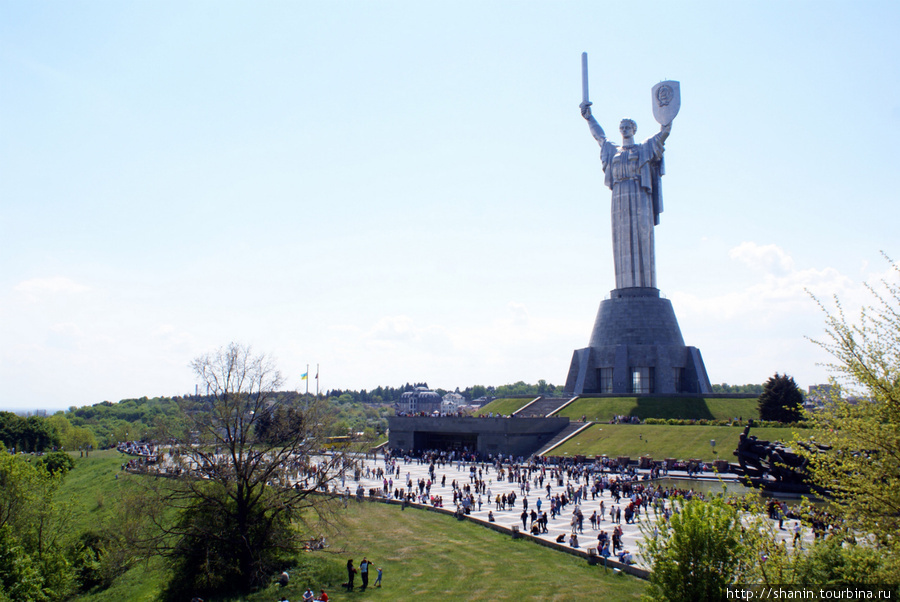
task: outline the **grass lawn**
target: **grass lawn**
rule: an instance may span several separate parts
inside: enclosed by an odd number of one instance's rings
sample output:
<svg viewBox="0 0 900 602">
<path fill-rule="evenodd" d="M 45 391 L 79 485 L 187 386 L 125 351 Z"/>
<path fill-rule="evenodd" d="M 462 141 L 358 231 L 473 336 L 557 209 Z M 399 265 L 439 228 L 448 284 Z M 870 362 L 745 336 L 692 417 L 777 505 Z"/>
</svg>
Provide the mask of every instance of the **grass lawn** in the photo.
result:
<svg viewBox="0 0 900 602">
<path fill-rule="evenodd" d="M 511 398 L 497 399 L 482 407 L 473 414 L 477 415 L 487 415 L 490 411 L 495 414 L 509 415 L 520 409 L 533 400 L 536 397 L 518 398 Z"/>
<path fill-rule="evenodd" d="M 720 398 L 666 397 L 615 397 L 593 398 L 586 397 L 578 399 L 561 410 L 557 415 L 577 420 L 584 416 L 591 421 L 608 421 L 617 415 L 634 415 L 641 418 L 688 419 L 708 419 L 725 420 L 737 417 L 745 420 L 758 417 L 757 398 Z"/>
<path fill-rule="evenodd" d="M 602 567 L 590 567 L 584 559 L 552 550 L 524 540 L 518 540 L 467 521 L 458 521 L 449 515 L 371 502 L 351 502 L 345 514 L 341 532 L 329 538 L 334 548 L 346 548 L 339 556 L 342 567 L 350 557 L 358 564 L 364 555 L 384 570 L 383 588 L 349 594 L 333 584 L 327 590 L 331 600 L 413 600 L 417 601 L 446 600 L 551 600 L 562 601 L 586 599 L 637 600 L 646 588 L 646 583 L 636 578 L 604 571 Z M 289 597 L 292 601 L 302 593 L 303 583 Z M 340 582 L 347 580 L 344 572 Z M 274 599 L 261 597 L 259 601 Z"/>
<path fill-rule="evenodd" d="M 325 552 L 305 552 L 302 557 L 319 568 L 317 575 L 332 575 L 311 584 L 316 589 L 325 588 L 331 600 L 429 601 L 434 600 L 549 600 L 564 601 L 597 597 L 613 600 L 637 600 L 646 589 L 645 581 L 589 566 L 585 560 L 523 540 L 518 540 L 467 521 L 458 521 L 444 514 L 371 502 L 352 502 L 340 514 L 340 524 L 327 535 L 330 546 Z M 116 498 L 144 477 L 128 475 L 119 470 L 126 457 L 113 450 L 93 453 L 88 459 L 79 458 L 58 492 L 59 499 L 71 500 L 72 510 L 69 527 L 74 535 L 116 519 Z M 72 598 L 76 602 L 157 601 L 167 579 L 164 562 L 160 558 L 138 565 L 119 577 L 110 588 Z M 384 570 L 384 588 L 347 593 L 339 585 L 346 580 L 345 564 L 349 557 L 358 565 L 364 554 Z M 287 589 L 274 585 L 245 597 L 225 598 L 230 601 L 271 602 L 284 598 L 299 601 L 306 586 L 304 567 L 290 568 L 291 582 Z"/>
<path fill-rule="evenodd" d="M 736 448 L 743 427 L 680 425 L 625 425 L 595 424 L 550 452 L 554 456 L 579 455 L 592 456 L 605 454 L 610 457 L 628 456 L 634 459 L 646 454 L 655 459 L 672 458 L 685 460 L 695 458 L 706 460 L 722 459 L 736 461 L 732 453 Z M 753 428 L 750 433 L 761 439 L 788 441 L 792 441 L 792 428 Z M 711 447 L 710 440 L 716 440 L 715 448 Z"/>
</svg>

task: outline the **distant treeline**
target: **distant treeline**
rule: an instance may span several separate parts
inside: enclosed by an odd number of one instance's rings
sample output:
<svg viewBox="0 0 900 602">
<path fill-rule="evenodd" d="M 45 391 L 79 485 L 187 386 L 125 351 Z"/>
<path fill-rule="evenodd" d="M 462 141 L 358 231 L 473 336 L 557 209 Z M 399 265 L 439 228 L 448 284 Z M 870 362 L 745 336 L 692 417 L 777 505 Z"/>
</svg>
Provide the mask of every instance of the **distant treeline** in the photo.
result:
<svg viewBox="0 0 900 602">
<path fill-rule="evenodd" d="M 458 388 L 454 392 L 461 394 L 469 401 L 485 397 L 522 397 L 543 395 L 550 396 L 562 396 L 564 387 L 550 384 L 543 380 L 539 380 L 537 384 L 528 384 L 522 381 L 511 384 L 497 386 L 471 385 L 462 390 Z M 400 387 L 386 387 L 380 386 L 370 391 L 365 389 L 359 391 L 335 389 L 328 391 L 326 395 L 330 397 L 349 399 L 353 401 L 364 403 L 397 403 L 404 392 L 411 391 L 420 386 L 428 387 L 427 383 L 406 384 Z M 432 389 L 442 396 L 452 391 L 440 388 Z"/>
<path fill-rule="evenodd" d="M 22 417 L 10 412 L 0 412 L 0 440 L 7 449 L 28 452 L 42 451 L 60 445 L 60 439 L 58 435 L 51 427 L 45 418 L 37 416 Z"/>
<path fill-rule="evenodd" d="M 745 394 L 759 396 L 763 391 L 763 384 L 755 384 L 731 385 L 724 383 L 722 384 L 713 384 L 712 389 L 713 393 L 728 394 Z"/>
<path fill-rule="evenodd" d="M 163 440 L 186 427 L 187 421 L 182 411 L 183 407 L 203 408 L 206 396 L 188 396 L 184 399 L 164 397 L 125 399 L 116 403 L 105 401 L 90 406 L 72 407 L 66 412 L 58 412 L 51 416 L 19 416 L 10 412 L 0 412 L 0 441 L 8 448 L 23 451 L 41 451 L 59 447 L 71 450 L 109 447 L 126 440 Z M 325 393 L 325 403 L 331 404 L 333 423 L 328 426 L 331 435 L 364 432 L 371 437 L 383 436 L 387 426 L 387 417 L 393 414 L 393 408 L 403 393 L 428 383 L 407 383 L 399 387 L 381 386 L 371 390 L 349 390 L 333 389 Z M 514 397 L 563 396 L 563 387 L 539 380 L 537 384 L 519 382 L 498 386 L 474 385 L 454 390 L 471 402 L 480 398 L 509 398 Z M 713 393 L 747 394 L 757 396 L 762 393 L 763 384 L 732 385 L 716 383 L 713 387 Z M 293 391 L 282 391 L 275 396 L 280 402 L 299 403 L 304 395 Z M 450 391 L 437 387 L 436 392 L 443 395 Z"/>
</svg>

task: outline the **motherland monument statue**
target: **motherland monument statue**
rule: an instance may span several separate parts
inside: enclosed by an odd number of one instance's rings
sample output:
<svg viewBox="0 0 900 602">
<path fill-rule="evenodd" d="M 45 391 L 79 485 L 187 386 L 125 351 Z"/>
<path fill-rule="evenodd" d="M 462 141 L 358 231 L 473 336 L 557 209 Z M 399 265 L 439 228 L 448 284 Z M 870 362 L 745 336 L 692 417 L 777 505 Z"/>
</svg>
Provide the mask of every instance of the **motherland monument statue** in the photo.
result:
<svg viewBox="0 0 900 602">
<path fill-rule="evenodd" d="M 640 144 L 635 142 L 637 123 L 628 117 L 620 121 L 621 146 L 611 142 L 593 115 L 588 93 L 587 54 L 582 53 L 582 90 L 581 115 L 588 123 L 590 132 L 601 148 L 600 157 L 606 186 L 611 189 L 611 228 L 616 287 L 600 305 L 588 348 L 575 350 L 566 383 L 566 391 L 576 394 L 591 393 L 633 393 L 637 394 L 672 393 L 707 393 L 712 390 L 698 349 L 685 346 L 671 303 L 659 295 L 656 272 L 654 230 L 663 209 L 661 178 L 664 173 L 665 144 L 681 104 L 680 84 L 676 81 L 663 81 L 653 86 L 651 93 L 653 114 L 661 130 Z"/>
<path fill-rule="evenodd" d="M 654 114 L 661 125 L 660 132 L 640 144 L 633 141 L 637 130 L 637 122 L 628 118 L 622 119 L 619 128 L 623 141 L 621 147 L 609 141 L 603 129 L 593 117 L 587 91 L 587 53 L 582 56 L 583 98 L 580 106 L 582 115 L 588 122 L 591 133 L 601 147 L 601 158 L 606 184 L 612 191 L 611 219 L 616 288 L 656 287 L 654 236 L 654 226 L 659 224 L 659 215 L 662 211 L 661 177 L 664 173 L 664 144 L 671 131 L 672 122 L 680 107 L 680 87 L 678 82 L 661 82 L 652 90 Z"/>
</svg>

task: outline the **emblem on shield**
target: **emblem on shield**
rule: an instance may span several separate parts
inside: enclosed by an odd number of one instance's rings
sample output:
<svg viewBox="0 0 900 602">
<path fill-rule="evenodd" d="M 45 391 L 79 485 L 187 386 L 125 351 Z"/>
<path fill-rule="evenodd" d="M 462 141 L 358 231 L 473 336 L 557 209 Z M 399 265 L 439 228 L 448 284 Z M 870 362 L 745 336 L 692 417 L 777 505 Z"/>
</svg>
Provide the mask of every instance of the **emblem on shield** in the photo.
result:
<svg viewBox="0 0 900 602">
<path fill-rule="evenodd" d="M 680 89 L 680 85 L 678 81 L 664 81 L 654 85 L 651 91 L 653 115 L 657 122 L 664 126 L 671 123 L 679 111 L 681 102 Z"/>
</svg>

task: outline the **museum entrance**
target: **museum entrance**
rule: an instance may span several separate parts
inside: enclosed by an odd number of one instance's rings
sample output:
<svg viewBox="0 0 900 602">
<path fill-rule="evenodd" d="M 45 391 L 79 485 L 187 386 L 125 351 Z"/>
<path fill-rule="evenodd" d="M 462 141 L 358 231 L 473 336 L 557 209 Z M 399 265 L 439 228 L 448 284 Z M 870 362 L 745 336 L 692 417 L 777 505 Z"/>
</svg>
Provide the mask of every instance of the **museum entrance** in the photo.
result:
<svg viewBox="0 0 900 602">
<path fill-rule="evenodd" d="M 414 434 L 414 450 L 462 451 L 473 452 L 477 451 L 478 447 L 478 435 L 470 433 L 456 433 L 422 432 L 421 431 Z"/>
</svg>

